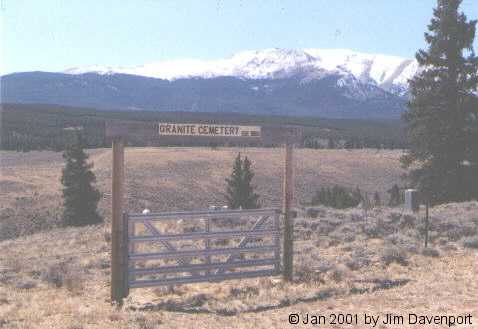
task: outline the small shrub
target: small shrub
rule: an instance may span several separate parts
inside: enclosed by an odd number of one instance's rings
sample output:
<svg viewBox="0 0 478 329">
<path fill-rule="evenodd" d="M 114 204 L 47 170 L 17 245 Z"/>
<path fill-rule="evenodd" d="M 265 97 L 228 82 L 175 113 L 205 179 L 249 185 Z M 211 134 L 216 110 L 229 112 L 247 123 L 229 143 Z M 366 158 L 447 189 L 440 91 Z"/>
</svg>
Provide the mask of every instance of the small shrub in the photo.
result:
<svg viewBox="0 0 478 329">
<path fill-rule="evenodd" d="M 237 288 L 234 287 L 230 289 L 230 294 L 232 297 L 239 298 L 243 297 L 242 298 L 246 297 L 255 296 L 259 295 L 259 288 L 246 286 L 247 287 Z"/>
<path fill-rule="evenodd" d="M 187 299 L 186 304 L 192 307 L 199 307 L 204 305 L 207 301 L 212 299 L 212 296 L 208 294 L 202 293 L 195 295 L 190 298 Z"/>
<path fill-rule="evenodd" d="M 358 270 L 364 267 L 369 266 L 371 262 L 367 253 L 364 249 L 357 249 L 359 250 L 354 251 L 351 256 L 352 258 L 346 262 L 346 266 L 351 270 Z"/>
<path fill-rule="evenodd" d="M 412 245 L 407 246 L 406 245 L 405 250 L 410 253 L 417 254 L 419 253 L 419 248 L 416 244 L 412 244 Z"/>
<path fill-rule="evenodd" d="M 104 233 L 104 239 L 106 243 L 110 243 L 111 241 L 111 232 L 109 230 L 105 230 Z"/>
<path fill-rule="evenodd" d="M 346 242 L 351 242 L 355 241 L 356 237 L 356 235 L 352 233 L 344 233 L 342 236 L 343 241 Z"/>
<path fill-rule="evenodd" d="M 332 247 L 337 246 L 342 242 L 339 240 L 334 238 L 332 239 L 328 242 L 328 247 Z"/>
<path fill-rule="evenodd" d="M 398 279 L 394 280 L 386 279 L 376 279 L 372 281 L 375 285 L 372 290 L 372 291 L 392 289 L 393 288 L 402 286 L 408 284 L 410 281 L 410 279 Z"/>
<path fill-rule="evenodd" d="M 301 263 L 296 267 L 295 274 L 295 275 L 298 281 L 303 282 L 311 283 L 312 282 L 322 282 L 321 273 L 320 271 L 306 264 L 302 263 Z"/>
<path fill-rule="evenodd" d="M 396 233 L 389 236 L 388 239 L 393 245 L 404 246 L 408 246 L 406 245 L 412 244 L 412 240 L 408 237 L 400 233 Z"/>
<path fill-rule="evenodd" d="M 395 232 L 396 230 L 394 226 L 386 222 L 379 218 L 375 221 L 365 223 L 362 227 L 362 231 L 367 237 L 372 238 L 382 238 L 387 236 Z"/>
<path fill-rule="evenodd" d="M 392 247 L 385 249 L 385 250 L 382 255 L 381 259 L 387 266 L 394 262 L 403 266 L 407 266 L 408 264 L 408 259 L 406 252 L 400 248 L 396 247 Z"/>
<path fill-rule="evenodd" d="M 466 248 L 474 249 L 478 249 L 478 237 L 471 237 L 473 238 L 468 238 L 463 241 L 463 246 Z"/>
<path fill-rule="evenodd" d="M 362 227 L 362 231 L 367 237 L 372 238 L 376 238 L 380 237 L 380 231 L 378 225 L 375 223 L 368 223 L 363 226 Z"/>
<path fill-rule="evenodd" d="M 306 210 L 307 217 L 312 218 L 317 218 L 319 214 L 319 210 L 318 209 L 310 208 Z"/>
<path fill-rule="evenodd" d="M 70 329 L 86 329 L 80 324 L 74 324 L 72 325 L 71 325 L 67 328 Z"/>
<path fill-rule="evenodd" d="M 347 263 L 345 264 L 349 269 L 353 271 L 358 270 L 363 267 L 361 262 L 359 260 L 355 259 L 351 259 L 345 262 Z"/>
<path fill-rule="evenodd" d="M 361 288 L 353 286 L 354 287 L 350 288 L 350 294 L 363 294 L 369 292 L 369 288 Z"/>
<path fill-rule="evenodd" d="M 331 274 L 331 279 L 338 283 L 342 281 L 344 277 L 344 273 L 345 274 L 343 270 L 336 268 L 338 269 L 333 270 Z"/>
<path fill-rule="evenodd" d="M 21 202 L 17 200 L 15 204 L 15 208 L 8 208 L 0 210 L 0 241 L 9 239 L 13 239 L 21 236 L 30 235 L 37 232 L 46 231 L 59 226 L 60 222 L 57 218 L 56 213 L 58 209 L 55 208 L 51 209 L 33 207 L 30 205 L 40 202 L 37 196 L 22 198 Z M 23 202 L 26 204 L 22 206 Z"/>
<path fill-rule="evenodd" d="M 447 232 L 446 234 L 447 238 L 451 241 L 457 241 L 461 239 L 464 236 L 462 228 L 458 227 L 455 227 Z"/>
<path fill-rule="evenodd" d="M 388 217 L 392 223 L 397 222 L 401 219 L 402 215 L 402 214 L 397 212 L 393 212 L 391 213 L 390 213 Z"/>
<path fill-rule="evenodd" d="M 393 187 L 386 192 L 389 193 L 389 201 L 388 205 L 391 207 L 395 207 L 403 203 L 403 200 L 404 196 L 399 187 L 396 184 L 392 186 Z"/>
<path fill-rule="evenodd" d="M 43 271 L 40 277 L 43 281 L 49 284 L 58 288 L 65 287 L 69 291 L 73 293 L 77 293 L 81 291 L 83 287 L 83 281 L 81 275 L 82 273 L 80 268 L 76 266 L 72 266 L 65 262 L 57 264 L 50 265 L 45 271 Z"/>
<path fill-rule="evenodd" d="M 30 281 L 23 281 L 25 282 L 20 282 L 16 284 L 16 288 L 18 289 L 27 290 L 34 288 L 37 286 L 36 282 Z"/>
<path fill-rule="evenodd" d="M 42 271 L 41 279 L 45 282 L 58 288 L 63 286 L 64 282 L 64 277 L 66 273 L 66 267 L 65 263 L 59 263 L 61 264 L 56 264 L 49 266 L 43 273 Z"/>
<path fill-rule="evenodd" d="M 155 319 L 149 318 L 142 314 L 135 314 L 133 318 L 130 321 L 131 324 L 132 322 L 133 328 L 142 329 L 158 329 L 162 323 L 159 319 Z"/>
<path fill-rule="evenodd" d="M 429 257 L 439 257 L 440 255 L 439 251 L 433 248 L 429 247 L 422 249 L 422 255 Z"/>
<path fill-rule="evenodd" d="M 10 271 L 17 273 L 21 272 L 24 266 L 19 258 L 9 258 L 7 259 L 2 261 L 5 267 Z"/>
<path fill-rule="evenodd" d="M 467 237 L 476 235 L 478 233 L 478 229 L 475 225 L 471 224 L 464 224 L 462 228 L 462 233 L 464 237 Z"/>
<path fill-rule="evenodd" d="M 355 222 L 359 221 L 363 221 L 365 218 L 363 214 L 357 213 L 353 213 L 349 216 L 351 216 L 351 220 Z"/>
<path fill-rule="evenodd" d="M 123 316 L 122 316 L 121 312 L 115 312 L 111 313 L 108 317 L 108 319 L 112 322 L 118 322 L 122 320 L 123 320 Z"/>
<path fill-rule="evenodd" d="M 336 185 L 332 188 L 323 188 L 317 191 L 315 195 L 312 199 L 312 204 L 318 204 L 333 208 L 342 209 L 354 207 L 358 206 L 362 200 L 362 196 L 360 191 L 358 188 L 354 191 L 348 189 L 342 186 Z"/>
<path fill-rule="evenodd" d="M 317 266 L 317 270 L 322 273 L 325 273 L 329 271 L 333 268 L 332 264 L 329 262 L 325 260 L 320 260 Z"/>
<path fill-rule="evenodd" d="M 71 293 L 78 294 L 83 290 L 83 281 L 81 273 L 79 268 L 78 268 L 74 270 L 70 268 L 64 277 L 63 280 L 65 288 Z"/>
<path fill-rule="evenodd" d="M 317 233 L 321 235 L 328 235 L 336 229 L 336 226 L 327 222 L 322 222 L 317 226 L 316 227 Z M 311 228 L 312 230 L 312 225 Z"/>
<path fill-rule="evenodd" d="M 110 268 L 110 260 L 105 258 L 100 258 L 95 265 L 97 267 L 101 269 L 106 269 Z"/>
<path fill-rule="evenodd" d="M 401 228 L 412 228 L 415 226 L 416 218 L 417 217 L 407 214 L 405 214 L 400 220 L 400 224 L 399 224 Z"/>
<path fill-rule="evenodd" d="M 439 238 L 437 242 L 438 242 L 439 245 L 443 246 L 447 244 L 448 244 L 449 240 L 448 242 L 448 239 L 444 238 Z"/>
</svg>

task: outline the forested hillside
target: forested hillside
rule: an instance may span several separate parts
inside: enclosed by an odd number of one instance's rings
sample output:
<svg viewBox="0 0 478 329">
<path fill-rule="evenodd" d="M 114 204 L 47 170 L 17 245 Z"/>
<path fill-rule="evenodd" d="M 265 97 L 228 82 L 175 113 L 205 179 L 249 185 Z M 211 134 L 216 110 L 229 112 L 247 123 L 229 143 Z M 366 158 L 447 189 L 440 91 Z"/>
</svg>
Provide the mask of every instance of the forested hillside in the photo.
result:
<svg viewBox="0 0 478 329">
<path fill-rule="evenodd" d="M 34 150 L 63 150 L 77 129 L 81 128 L 89 148 L 105 147 L 110 144 L 104 133 L 106 120 L 115 119 L 147 121 L 192 122 L 201 122 L 239 124 L 249 124 L 273 126 L 286 125 L 297 125 L 303 128 L 304 135 L 301 146 L 316 148 L 402 148 L 406 147 L 403 128 L 398 121 L 372 121 L 352 119 L 330 119 L 276 116 L 264 116 L 230 113 L 153 112 L 149 111 L 99 111 L 94 109 L 66 107 L 55 105 L 41 105 L 3 104 L 1 108 L 1 149 L 25 151 Z M 130 145 L 138 146 L 155 145 L 155 141 L 141 140 L 129 140 Z"/>
</svg>

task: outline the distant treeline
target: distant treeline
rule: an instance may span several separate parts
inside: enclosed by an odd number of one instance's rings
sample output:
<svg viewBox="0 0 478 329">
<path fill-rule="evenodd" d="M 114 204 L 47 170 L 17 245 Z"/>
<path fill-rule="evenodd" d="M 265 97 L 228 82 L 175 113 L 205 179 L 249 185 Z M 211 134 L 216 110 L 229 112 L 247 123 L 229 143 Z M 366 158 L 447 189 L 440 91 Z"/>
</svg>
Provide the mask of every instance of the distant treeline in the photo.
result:
<svg viewBox="0 0 478 329">
<path fill-rule="evenodd" d="M 81 129 L 88 148 L 110 147 L 110 142 L 105 136 L 105 122 L 112 119 L 146 121 L 214 123 L 221 124 L 268 125 L 298 125 L 303 127 L 304 135 L 301 146 L 311 148 L 406 148 L 405 137 L 402 125 L 397 121 L 381 121 L 346 119 L 331 119 L 277 116 L 262 116 L 232 113 L 163 112 L 141 111 L 100 111 L 92 109 L 67 107 L 51 105 L 2 104 L 0 117 L 1 127 L 1 133 L 0 146 L 2 150 L 28 151 L 33 150 L 49 150 L 60 151 L 65 149 L 75 135 L 76 130 Z M 130 146 L 142 146 L 155 145 L 153 141 L 137 139 L 127 141 Z M 208 146 L 222 146 L 216 143 Z"/>
</svg>

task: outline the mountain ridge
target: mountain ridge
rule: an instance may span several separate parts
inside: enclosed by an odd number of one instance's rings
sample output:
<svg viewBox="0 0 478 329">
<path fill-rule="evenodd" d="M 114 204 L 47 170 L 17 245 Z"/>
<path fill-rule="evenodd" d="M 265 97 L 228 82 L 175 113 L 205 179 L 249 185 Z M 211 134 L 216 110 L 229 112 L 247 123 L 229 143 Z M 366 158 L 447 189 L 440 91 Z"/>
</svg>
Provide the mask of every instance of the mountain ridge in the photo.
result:
<svg viewBox="0 0 478 329">
<path fill-rule="evenodd" d="M 120 73 L 171 80 L 200 77 L 201 78 L 232 77 L 250 79 L 269 79 L 286 78 L 301 72 L 309 72 L 311 77 L 319 78 L 329 74 L 351 75 L 365 83 L 373 83 L 385 90 L 400 96 L 404 96 L 408 88 L 407 82 L 418 70 L 418 64 L 415 60 L 389 55 L 375 54 L 359 52 L 347 49 L 320 49 L 316 48 L 296 49 L 269 48 L 258 50 L 251 50 L 239 52 L 228 58 L 212 60 L 204 60 L 184 59 L 160 61 L 131 67 L 119 67 L 97 66 L 81 68 L 69 68 L 62 72 L 69 74 L 96 73 L 104 75 Z"/>
<path fill-rule="evenodd" d="M 1 90 L 2 103 L 34 104 L 54 104 L 81 107 L 88 107 L 105 110 L 131 110 L 172 111 L 238 113 L 269 115 L 305 116 L 333 118 L 398 118 L 404 109 L 405 100 L 374 85 L 362 83 L 353 76 L 327 75 L 319 79 L 308 80 L 307 75 L 298 74 L 287 78 L 267 79 L 246 79 L 233 77 L 199 78 L 184 78 L 171 81 L 134 75 L 120 74 L 101 75 L 96 73 L 70 74 L 42 72 L 29 72 L 9 75 L 2 77 Z"/>
<path fill-rule="evenodd" d="M 418 67 L 414 61 L 394 56 L 360 53 L 349 50 L 311 49 L 302 50 L 270 48 L 261 50 L 240 52 L 230 58 L 210 61 L 188 60 L 167 61 L 128 68 L 114 68 L 102 67 L 69 69 L 64 72 L 27 72 L 10 74 L 1 77 L 1 92 L 2 102 L 15 103 L 37 103 L 96 108 L 106 110 L 129 110 L 250 113 L 266 115 L 310 116 L 332 118 L 398 118 L 405 109 L 408 95 L 408 79 L 417 73 Z"/>
</svg>

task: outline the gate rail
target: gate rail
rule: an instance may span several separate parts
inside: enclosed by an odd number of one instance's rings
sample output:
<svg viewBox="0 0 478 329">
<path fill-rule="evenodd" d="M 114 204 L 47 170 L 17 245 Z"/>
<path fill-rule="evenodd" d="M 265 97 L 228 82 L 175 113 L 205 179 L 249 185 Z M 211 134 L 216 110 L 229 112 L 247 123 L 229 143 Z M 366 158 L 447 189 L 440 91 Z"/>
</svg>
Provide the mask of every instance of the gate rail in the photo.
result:
<svg viewBox="0 0 478 329">
<path fill-rule="evenodd" d="M 281 274 L 280 247 L 280 239 L 281 233 L 279 223 L 280 210 L 276 209 L 256 209 L 252 210 L 226 210 L 152 213 L 146 214 L 124 214 L 124 221 L 128 228 L 125 235 L 127 250 L 125 264 L 127 283 L 126 292 L 130 288 L 203 282 L 217 282 L 223 280 L 277 275 Z M 155 224 L 164 224 L 170 221 L 194 222 L 198 221 L 205 226 L 203 231 L 171 234 L 162 232 Z M 224 219 L 245 219 L 257 218 L 251 228 L 240 230 L 229 230 L 215 231 L 211 230 L 213 220 Z M 215 239 L 241 239 L 236 247 L 214 248 L 210 241 Z M 204 249 L 182 250 L 172 243 L 181 241 L 204 242 Z M 137 251 L 139 243 L 146 246 L 150 244 L 160 245 L 164 250 L 157 252 Z M 156 261 L 176 261 L 177 265 L 164 264 L 146 268 L 137 265 L 151 260 Z M 153 276 L 164 275 L 159 278 L 138 279 L 138 276 Z M 227 258 L 220 261 L 211 261 L 213 256 L 220 256 Z M 264 238 L 270 239 L 270 243 L 256 244 Z M 138 226 L 142 226 L 144 232 L 138 236 Z M 189 273 L 189 275 L 176 275 L 168 278 L 169 274 Z M 255 256 L 251 259 L 243 259 L 245 255 Z M 262 255 L 269 253 L 269 257 Z"/>
</svg>

